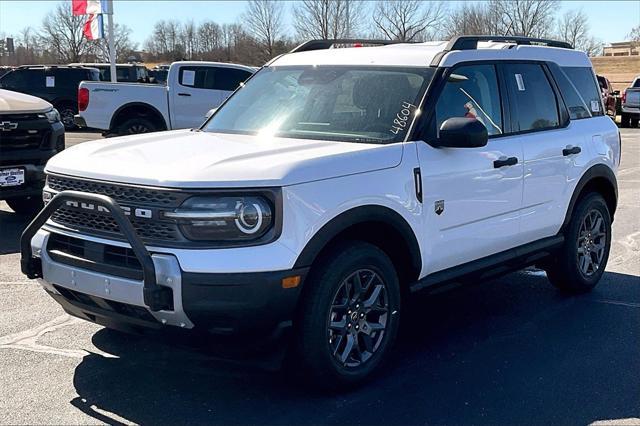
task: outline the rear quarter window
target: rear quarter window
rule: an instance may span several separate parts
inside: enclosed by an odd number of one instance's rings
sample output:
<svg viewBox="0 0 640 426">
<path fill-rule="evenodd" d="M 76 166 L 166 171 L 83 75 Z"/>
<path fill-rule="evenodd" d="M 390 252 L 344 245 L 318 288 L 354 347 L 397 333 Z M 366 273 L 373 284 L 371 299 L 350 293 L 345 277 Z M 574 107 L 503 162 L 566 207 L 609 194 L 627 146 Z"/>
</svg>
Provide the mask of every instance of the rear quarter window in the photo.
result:
<svg viewBox="0 0 640 426">
<path fill-rule="evenodd" d="M 562 70 L 573 85 L 589 109 L 591 116 L 599 116 L 604 115 L 602 104 L 601 92 L 594 76 L 592 68 L 588 67 L 562 67 Z"/>
</svg>

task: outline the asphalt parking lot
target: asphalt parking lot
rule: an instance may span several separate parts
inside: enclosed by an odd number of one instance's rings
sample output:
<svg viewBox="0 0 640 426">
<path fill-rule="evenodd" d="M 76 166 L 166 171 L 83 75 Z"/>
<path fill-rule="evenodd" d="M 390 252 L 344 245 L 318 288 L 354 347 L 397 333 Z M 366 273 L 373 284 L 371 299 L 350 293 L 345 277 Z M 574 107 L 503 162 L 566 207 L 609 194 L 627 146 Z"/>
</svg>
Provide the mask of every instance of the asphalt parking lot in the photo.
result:
<svg viewBox="0 0 640 426">
<path fill-rule="evenodd" d="M 623 129 L 623 159 L 619 177 L 619 206 L 614 225 L 613 245 L 606 273 L 600 285 L 591 294 L 570 298 L 561 296 L 553 289 L 542 272 L 531 270 L 417 300 L 404 316 L 400 339 L 390 363 L 380 376 L 364 388 L 337 395 L 316 394 L 289 383 L 280 373 L 218 361 L 209 352 L 184 346 L 174 346 L 160 340 L 120 334 L 67 316 L 36 282 L 27 280 L 19 271 L 18 237 L 28 220 L 13 213 L 4 202 L 0 202 L 0 424 L 159 424 L 378 424 L 590 424 L 635 424 L 640 418 L 640 129 Z M 68 145 L 100 137 L 100 133 L 68 133 Z"/>
</svg>

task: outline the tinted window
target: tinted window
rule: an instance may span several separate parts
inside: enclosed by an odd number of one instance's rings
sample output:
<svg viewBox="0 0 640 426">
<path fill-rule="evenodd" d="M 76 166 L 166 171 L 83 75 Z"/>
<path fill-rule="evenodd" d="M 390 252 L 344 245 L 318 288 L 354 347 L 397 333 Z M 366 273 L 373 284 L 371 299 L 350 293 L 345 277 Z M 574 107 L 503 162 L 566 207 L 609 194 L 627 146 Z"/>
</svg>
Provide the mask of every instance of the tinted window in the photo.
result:
<svg viewBox="0 0 640 426">
<path fill-rule="evenodd" d="M 217 89 L 227 91 L 233 91 L 238 87 L 240 83 L 246 80 L 246 79 L 252 74 L 246 71 L 232 68 L 218 68 L 216 72 L 215 87 Z"/>
<path fill-rule="evenodd" d="M 10 72 L 6 74 L 0 79 L 0 83 L 4 88 L 9 89 L 22 89 L 26 87 L 24 78 L 24 74 L 20 72 L 14 71 L 15 72 Z"/>
<path fill-rule="evenodd" d="M 640 79 L 636 79 L 633 83 L 632 87 L 635 88 L 640 88 Z"/>
<path fill-rule="evenodd" d="M 2 82 L 3 87 L 11 89 L 21 90 L 38 89 L 45 87 L 44 74 L 43 69 L 36 69 L 32 70 L 22 69 L 10 73 L 3 77 Z"/>
<path fill-rule="evenodd" d="M 70 89 L 77 89 L 78 84 L 84 80 L 88 78 L 88 74 L 85 70 L 79 69 L 59 69 L 51 73 L 46 74 L 51 75 L 55 77 L 55 87 Z"/>
<path fill-rule="evenodd" d="M 495 67 L 491 65 L 472 65 L 470 66 L 463 66 L 455 69 L 449 78 L 436 104 L 436 129 L 440 129 L 443 122 L 452 117 L 463 117 L 474 118 L 483 123 L 487 129 L 489 135 L 503 134 L 502 113 L 499 91 Z"/>
<path fill-rule="evenodd" d="M 601 93 L 594 77 L 593 70 L 589 67 L 562 67 L 562 69 L 573 84 L 585 102 L 590 111 L 593 116 L 602 115 L 604 114 L 601 104 L 602 102 Z"/>
<path fill-rule="evenodd" d="M 515 114 L 514 131 L 524 131 L 545 129 L 559 126 L 558 108 L 556 98 L 547 76 L 541 66 L 537 64 L 505 64 L 505 77 L 510 96 L 512 108 Z"/>
<path fill-rule="evenodd" d="M 216 69 L 212 67 L 204 67 L 191 66 L 187 67 L 182 67 L 179 72 L 179 83 L 184 86 L 205 89 L 217 89 L 215 84 L 216 78 Z"/>
<path fill-rule="evenodd" d="M 592 116 L 586 101 L 582 97 L 573 83 L 559 66 L 553 64 L 549 64 L 549 67 L 558 86 L 565 104 L 568 110 L 570 118 L 572 120 L 585 118 L 589 118 Z"/>
</svg>

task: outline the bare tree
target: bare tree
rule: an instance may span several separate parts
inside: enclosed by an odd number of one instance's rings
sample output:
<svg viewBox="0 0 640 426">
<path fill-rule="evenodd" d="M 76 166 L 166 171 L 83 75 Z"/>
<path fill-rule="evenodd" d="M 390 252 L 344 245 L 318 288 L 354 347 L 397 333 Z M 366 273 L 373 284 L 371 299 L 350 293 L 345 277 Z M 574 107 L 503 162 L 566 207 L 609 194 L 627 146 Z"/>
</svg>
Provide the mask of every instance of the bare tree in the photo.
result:
<svg viewBox="0 0 640 426">
<path fill-rule="evenodd" d="M 439 29 L 444 18 L 446 9 L 444 3 L 440 2 L 430 2 L 426 3 L 418 0 L 383 0 L 377 2 L 374 10 L 373 19 L 374 23 L 378 30 L 382 32 L 386 38 L 393 40 L 406 41 L 421 41 L 431 39 Z"/>
<path fill-rule="evenodd" d="M 544 37 L 552 33 L 555 13 L 558 8 L 558 0 L 491 0 L 488 7 L 498 14 L 499 18 L 496 28 L 498 34 L 523 36 L 530 37 Z"/>
<path fill-rule="evenodd" d="M 86 16 L 73 16 L 71 13 L 71 1 L 65 1 L 58 4 L 53 12 L 46 16 L 43 21 L 40 42 L 47 47 L 55 56 L 58 63 L 80 62 L 86 54 L 92 50 L 92 45 L 83 34 L 83 27 L 86 20 Z"/>
<path fill-rule="evenodd" d="M 182 31 L 180 35 L 181 42 L 184 47 L 186 59 L 193 59 L 198 51 L 198 45 L 197 28 L 192 19 L 184 24 Z"/>
<path fill-rule="evenodd" d="M 126 62 L 133 51 L 137 48 L 137 44 L 132 41 L 130 37 L 132 31 L 127 25 L 115 24 L 114 27 L 115 36 L 114 45 L 116 53 L 116 61 L 121 62 Z M 109 62 L 109 51 L 107 39 L 99 39 L 93 42 L 92 41 L 93 52 L 98 60 L 100 61 Z"/>
<path fill-rule="evenodd" d="M 446 38 L 451 38 L 458 35 L 500 35 L 499 26 L 501 19 L 495 11 L 488 7 L 486 3 L 463 3 L 460 7 L 452 11 L 447 17 L 443 32 Z"/>
<path fill-rule="evenodd" d="M 302 40 L 311 39 L 335 39 L 339 38 L 352 37 L 359 32 L 360 23 L 363 21 L 362 17 L 366 9 L 365 2 L 352 0 L 302 0 L 293 7 L 294 25 L 298 39 Z"/>
<path fill-rule="evenodd" d="M 582 10 L 569 10 L 561 17 L 558 23 L 556 37 L 560 40 L 570 43 L 575 49 L 584 51 L 590 56 L 595 56 L 601 52 L 603 46 L 602 42 L 590 36 L 588 18 Z"/>
<path fill-rule="evenodd" d="M 633 47 L 638 46 L 640 45 L 640 25 L 637 26 L 631 29 L 631 31 L 626 37 L 626 39 L 630 40 Z"/>
<path fill-rule="evenodd" d="M 182 59 L 185 55 L 184 47 L 181 43 L 181 25 L 179 21 L 175 20 L 162 20 L 155 23 L 151 36 L 146 41 L 146 47 L 149 52 L 166 60 L 171 60 Z"/>
<path fill-rule="evenodd" d="M 275 49 L 276 43 L 283 35 L 283 14 L 284 10 L 283 3 L 270 0 L 250 0 L 247 5 L 247 9 L 243 16 L 250 32 L 263 49 L 263 56 L 265 60 L 275 56 Z"/>
</svg>

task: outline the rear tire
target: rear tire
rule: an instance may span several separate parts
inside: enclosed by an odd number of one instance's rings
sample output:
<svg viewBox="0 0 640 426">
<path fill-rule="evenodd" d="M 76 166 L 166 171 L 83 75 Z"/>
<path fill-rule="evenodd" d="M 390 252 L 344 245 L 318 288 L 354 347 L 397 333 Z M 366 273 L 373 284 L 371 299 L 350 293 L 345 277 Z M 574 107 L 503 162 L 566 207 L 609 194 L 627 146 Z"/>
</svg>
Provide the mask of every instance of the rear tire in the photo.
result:
<svg viewBox="0 0 640 426">
<path fill-rule="evenodd" d="M 23 197 L 21 198 L 15 198 L 6 200 L 6 202 L 12 210 L 16 213 L 21 214 L 34 215 L 40 211 L 43 207 L 43 203 L 41 198 L 35 197 Z"/>
<path fill-rule="evenodd" d="M 621 127 L 626 128 L 630 127 L 631 122 L 631 118 L 628 114 L 624 114 L 624 112 L 621 116 Z"/>
<path fill-rule="evenodd" d="M 334 248 L 332 253 L 315 266 L 305 286 L 296 327 L 293 364 L 298 367 L 296 374 L 325 389 L 334 389 L 357 384 L 370 377 L 386 358 L 394 342 L 398 329 L 400 317 L 400 286 L 394 265 L 386 254 L 376 246 L 362 242 L 350 242 Z"/>
<path fill-rule="evenodd" d="M 77 127 L 74 122 L 74 116 L 78 113 L 77 109 L 71 104 L 62 104 L 56 107 L 60 115 L 62 123 L 67 131 L 76 129 Z"/>
<path fill-rule="evenodd" d="M 630 121 L 631 127 L 633 128 L 637 128 L 639 123 L 639 119 L 637 118 L 632 118 Z"/>
<path fill-rule="evenodd" d="M 157 130 L 156 126 L 150 121 L 143 118 L 137 117 L 124 121 L 118 128 L 118 133 L 121 135 L 127 135 L 153 132 Z"/>
<path fill-rule="evenodd" d="M 599 193 L 589 193 L 579 201 L 573 212 L 571 221 L 566 232 L 564 245 L 554 258 L 553 262 L 546 265 L 547 277 L 553 285 L 562 291 L 570 293 L 583 293 L 592 290 L 599 281 L 604 273 L 609 254 L 611 241 L 611 218 L 604 198 Z"/>
</svg>

